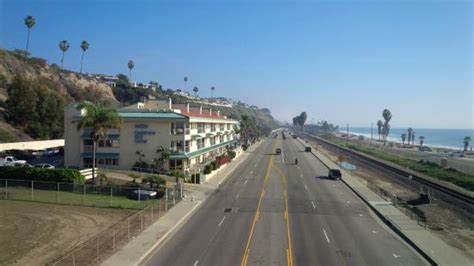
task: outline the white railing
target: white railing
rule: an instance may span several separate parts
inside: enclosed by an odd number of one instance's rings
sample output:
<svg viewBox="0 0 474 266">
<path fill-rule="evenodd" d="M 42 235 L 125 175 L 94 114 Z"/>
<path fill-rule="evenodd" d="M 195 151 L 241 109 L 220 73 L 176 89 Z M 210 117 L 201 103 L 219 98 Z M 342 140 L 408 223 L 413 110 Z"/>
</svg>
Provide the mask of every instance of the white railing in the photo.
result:
<svg viewBox="0 0 474 266">
<path fill-rule="evenodd" d="M 83 175 L 84 176 L 86 180 L 91 179 L 93 178 L 92 173 L 92 168 L 86 168 L 88 169 L 83 169 L 79 171 L 81 175 Z M 97 172 L 98 168 L 95 168 L 95 177 L 97 177 Z"/>
</svg>

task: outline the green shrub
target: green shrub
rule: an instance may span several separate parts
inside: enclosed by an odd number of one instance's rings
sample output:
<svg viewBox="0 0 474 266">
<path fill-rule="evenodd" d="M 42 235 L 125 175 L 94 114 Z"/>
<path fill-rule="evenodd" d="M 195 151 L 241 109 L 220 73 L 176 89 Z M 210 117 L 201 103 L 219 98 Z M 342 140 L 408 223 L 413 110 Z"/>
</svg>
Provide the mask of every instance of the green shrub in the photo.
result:
<svg viewBox="0 0 474 266">
<path fill-rule="evenodd" d="M 236 156 L 236 152 L 234 151 L 229 150 L 228 152 L 227 152 L 229 157 L 231 160 L 235 158 Z"/>
<path fill-rule="evenodd" d="M 217 161 L 213 161 L 209 164 L 211 165 L 211 170 L 216 170 L 218 167 L 217 163 L 215 162 Z"/>
<path fill-rule="evenodd" d="M 203 173 L 206 174 L 210 174 L 212 172 L 212 168 L 211 164 L 209 164 L 205 166 L 204 169 Z"/>
<path fill-rule="evenodd" d="M 147 183 L 149 184 L 151 188 L 156 187 L 162 187 L 166 185 L 166 180 L 162 177 L 158 175 L 151 175 L 146 177 L 145 176 L 142 180 L 142 183 Z"/>
<path fill-rule="evenodd" d="M 85 181 L 84 175 L 83 177 L 78 170 L 72 169 L 45 169 L 41 168 L 21 167 L 0 167 L 0 179 L 27 180 L 41 181 L 54 182 L 59 182 L 70 183 L 83 184 Z"/>
</svg>

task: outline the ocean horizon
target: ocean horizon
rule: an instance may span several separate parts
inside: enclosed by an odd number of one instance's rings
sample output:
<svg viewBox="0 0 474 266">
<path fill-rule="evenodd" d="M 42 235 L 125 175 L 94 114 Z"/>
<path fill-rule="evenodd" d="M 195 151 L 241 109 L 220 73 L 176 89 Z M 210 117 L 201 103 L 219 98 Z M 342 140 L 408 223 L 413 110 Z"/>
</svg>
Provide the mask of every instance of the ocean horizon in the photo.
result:
<svg viewBox="0 0 474 266">
<path fill-rule="evenodd" d="M 463 141 L 465 136 L 470 136 L 472 140 L 469 146 L 468 150 L 473 146 L 474 136 L 474 129 L 439 129 L 417 128 L 413 128 L 415 135 L 415 143 L 419 145 L 419 137 L 424 135 L 424 145 L 433 147 L 446 148 L 461 150 L 465 147 Z M 388 136 L 388 140 L 401 143 L 402 142 L 401 135 L 405 132 L 408 137 L 407 128 L 391 128 Z M 370 139 L 371 135 L 371 127 L 349 127 L 349 133 L 356 135 L 361 135 Z M 378 139 L 378 128 L 374 125 L 373 132 L 373 139 Z M 339 127 L 339 133 L 346 133 L 346 127 Z"/>
</svg>

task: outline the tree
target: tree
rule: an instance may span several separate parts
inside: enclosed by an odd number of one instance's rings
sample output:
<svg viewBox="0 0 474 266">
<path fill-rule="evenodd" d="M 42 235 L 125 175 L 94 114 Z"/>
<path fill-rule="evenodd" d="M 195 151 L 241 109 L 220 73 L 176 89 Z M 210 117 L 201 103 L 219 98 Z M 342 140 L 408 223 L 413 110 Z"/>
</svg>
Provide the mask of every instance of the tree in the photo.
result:
<svg viewBox="0 0 474 266">
<path fill-rule="evenodd" d="M 184 84 L 185 82 L 184 89 L 186 92 L 186 84 L 188 80 L 188 78 L 186 75 L 184 78 Z"/>
<path fill-rule="evenodd" d="M 80 73 L 82 73 L 83 64 L 83 60 L 85 52 L 87 51 L 89 47 L 89 43 L 85 40 L 84 39 L 81 43 L 81 46 L 80 46 L 82 50 L 81 62 L 80 69 Z"/>
<path fill-rule="evenodd" d="M 162 170 L 165 162 L 169 159 L 170 155 L 170 151 L 166 148 L 162 146 L 160 146 L 157 150 L 156 152 L 158 156 L 158 157 L 153 160 L 155 166 L 158 170 Z"/>
<path fill-rule="evenodd" d="M 412 131 L 412 139 L 411 140 L 413 145 L 415 142 L 415 131 Z"/>
<path fill-rule="evenodd" d="M 209 89 L 211 89 L 211 99 L 213 99 L 214 98 L 213 93 L 214 95 L 215 87 L 213 86 Z"/>
<path fill-rule="evenodd" d="M 382 115 L 385 121 L 383 125 L 383 131 L 384 141 L 384 145 L 385 145 L 387 137 L 388 137 L 390 129 L 390 125 L 389 123 L 392 117 L 392 116 L 391 112 L 387 109 L 384 109 Z"/>
<path fill-rule="evenodd" d="M 195 86 L 193 89 L 194 94 L 195 92 L 195 97 L 199 96 L 198 95 L 199 88 Z"/>
<path fill-rule="evenodd" d="M 380 120 L 378 120 L 377 122 L 378 132 L 379 140 L 380 142 L 380 137 L 382 133 L 383 122 Z"/>
<path fill-rule="evenodd" d="M 157 188 L 162 187 L 166 185 L 166 180 L 161 177 L 162 176 L 155 175 L 151 175 L 143 178 L 142 179 L 142 183 L 148 183 L 151 189 L 152 188 Z"/>
<path fill-rule="evenodd" d="M 35 25 L 35 18 L 32 16 L 27 16 L 24 20 L 24 24 L 26 25 L 28 29 L 27 38 L 26 47 L 26 51 L 28 51 L 29 47 L 30 32 L 31 28 Z"/>
<path fill-rule="evenodd" d="M 471 141 L 471 137 L 469 136 L 465 136 L 463 141 L 464 145 L 464 151 L 467 151 L 469 144 Z"/>
<path fill-rule="evenodd" d="M 402 133 L 401 136 L 402 141 L 403 145 L 406 139 L 407 135 L 406 133 Z"/>
<path fill-rule="evenodd" d="M 59 47 L 62 52 L 61 66 L 62 70 L 64 67 L 63 65 L 65 53 L 69 48 L 70 46 L 67 40 L 63 40 L 59 43 Z"/>
<path fill-rule="evenodd" d="M 424 141 L 425 137 L 423 136 L 419 136 L 420 144 L 420 146 L 423 146 Z"/>
<path fill-rule="evenodd" d="M 84 115 L 81 117 L 77 127 L 79 130 L 84 129 L 90 131 L 90 136 L 93 142 L 92 167 L 92 175 L 95 179 L 96 156 L 97 144 L 100 140 L 105 140 L 108 129 L 116 129 L 120 128 L 122 122 L 116 109 L 110 108 L 100 105 L 96 105 L 89 102 L 83 102 L 77 105 L 77 109 L 84 109 L 85 111 Z"/>
<path fill-rule="evenodd" d="M 413 129 L 412 128 L 408 128 L 407 132 L 408 130 L 408 140 L 407 138 L 408 142 L 409 145 L 412 139 Z"/>
<path fill-rule="evenodd" d="M 135 153 L 139 158 L 139 162 L 141 165 L 142 159 L 143 157 L 144 159 L 145 155 L 141 150 L 137 150 Z"/>
<path fill-rule="evenodd" d="M 134 68 L 134 62 L 133 60 L 129 60 L 128 64 L 127 65 L 129 69 L 129 81 L 132 81 L 131 76 L 132 69 Z"/>
</svg>

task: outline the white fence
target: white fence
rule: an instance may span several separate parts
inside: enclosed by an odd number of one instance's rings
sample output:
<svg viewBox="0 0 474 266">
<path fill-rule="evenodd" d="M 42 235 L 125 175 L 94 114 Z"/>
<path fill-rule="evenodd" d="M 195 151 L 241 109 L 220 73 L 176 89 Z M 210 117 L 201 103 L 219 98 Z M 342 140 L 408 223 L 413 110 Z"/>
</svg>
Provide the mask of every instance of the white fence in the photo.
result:
<svg viewBox="0 0 474 266">
<path fill-rule="evenodd" d="M 19 150 L 41 150 L 49 148 L 64 146 L 64 139 L 58 139 L 54 140 L 34 141 L 22 142 L 4 143 L 0 143 L 0 151 L 16 149 Z"/>
<path fill-rule="evenodd" d="M 86 180 L 94 178 L 93 177 L 92 172 L 92 168 L 86 168 L 88 169 L 79 170 L 80 174 L 84 176 Z M 97 174 L 98 168 L 95 168 L 95 177 L 97 177 Z"/>
</svg>

